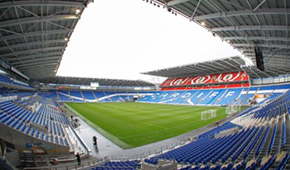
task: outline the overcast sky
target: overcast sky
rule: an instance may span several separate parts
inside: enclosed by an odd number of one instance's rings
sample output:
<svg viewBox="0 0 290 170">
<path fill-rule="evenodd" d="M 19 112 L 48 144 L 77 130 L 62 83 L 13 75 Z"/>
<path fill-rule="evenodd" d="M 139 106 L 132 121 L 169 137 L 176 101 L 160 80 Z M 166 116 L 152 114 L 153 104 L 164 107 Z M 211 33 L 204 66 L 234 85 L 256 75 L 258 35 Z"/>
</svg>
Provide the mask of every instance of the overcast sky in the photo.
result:
<svg viewBox="0 0 290 170">
<path fill-rule="evenodd" d="M 105 78 L 138 80 L 139 79 L 152 82 L 152 76 L 142 75 L 139 73 L 160 69 L 209 60 L 233 56 L 241 54 L 226 43 L 215 37 L 209 32 L 200 26 L 182 16 L 175 16 L 162 7 L 158 7 L 140 0 L 95 0 L 95 2 L 90 4 L 85 10 L 73 33 L 66 49 L 60 66 L 57 75 L 64 76 Z"/>
</svg>

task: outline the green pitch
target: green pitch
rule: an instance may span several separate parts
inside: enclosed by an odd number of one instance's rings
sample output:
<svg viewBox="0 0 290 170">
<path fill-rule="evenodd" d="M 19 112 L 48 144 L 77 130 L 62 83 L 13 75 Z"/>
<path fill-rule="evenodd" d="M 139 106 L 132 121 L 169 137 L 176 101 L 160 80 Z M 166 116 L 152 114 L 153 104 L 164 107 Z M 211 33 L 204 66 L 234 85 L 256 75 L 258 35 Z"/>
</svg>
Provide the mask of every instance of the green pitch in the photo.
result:
<svg viewBox="0 0 290 170">
<path fill-rule="evenodd" d="M 213 123 L 226 117 L 225 111 L 225 107 L 211 107 L 193 106 L 171 105 L 137 103 L 67 103 L 67 105 L 75 111 L 89 124 L 103 135 L 122 148 L 130 148 L 144 145 L 173 137 L 196 129 Z M 209 120 L 201 120 L 201 111 L 212 109 L 217 110 L 217 117 Z"/>
</svg>

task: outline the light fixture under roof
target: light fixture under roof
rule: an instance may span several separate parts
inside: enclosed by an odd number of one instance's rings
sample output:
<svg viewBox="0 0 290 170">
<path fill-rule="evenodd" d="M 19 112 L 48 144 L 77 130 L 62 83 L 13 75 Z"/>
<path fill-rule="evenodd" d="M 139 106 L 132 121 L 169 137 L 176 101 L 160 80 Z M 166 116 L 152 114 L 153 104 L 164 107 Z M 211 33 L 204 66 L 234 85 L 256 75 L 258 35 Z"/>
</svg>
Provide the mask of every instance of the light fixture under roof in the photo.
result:
<svg viewBox="0 0 290 170">
<path fill-rule="evenodd" d="M 204 21 L 202 21 L 201 24 L 203 26 L 205 26 L 206 25 Z"/>
<path fill-rule="evenodd" d="M 81 12 L 80 9 L 76 9 L 75 13 L 78 14 Z"/>
<path fill-rule="evenodd" d="M 64 41 L 68 41 L 68 38 L 66 37 L 65 36 Z"/>
</svg>

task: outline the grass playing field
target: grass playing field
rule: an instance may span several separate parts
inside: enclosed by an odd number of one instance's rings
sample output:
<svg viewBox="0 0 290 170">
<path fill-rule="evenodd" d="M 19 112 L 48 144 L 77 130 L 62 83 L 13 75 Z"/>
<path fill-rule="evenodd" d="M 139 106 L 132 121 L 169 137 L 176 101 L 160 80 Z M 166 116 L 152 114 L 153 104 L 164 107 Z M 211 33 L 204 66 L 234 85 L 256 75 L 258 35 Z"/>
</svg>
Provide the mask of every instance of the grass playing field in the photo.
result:
<svg viewBox="0 0 290 170">
<path fill-rule="evenodd" d="M 226 117 L 225 111 L 225 107 L 210 107 L 194 106 L 172 105 L 155 104 L 135 103 L 67 103 L 67 105 L 75 111 L 88 123 L 94 128 L 113 142 L 123 148 L 130 148 L 144 145 L 173 137 L 213 123 Z M 201 120 L 201 111 L 212 109 L 217 110 L 217 117 L 209 120 Z"/>
</svg>

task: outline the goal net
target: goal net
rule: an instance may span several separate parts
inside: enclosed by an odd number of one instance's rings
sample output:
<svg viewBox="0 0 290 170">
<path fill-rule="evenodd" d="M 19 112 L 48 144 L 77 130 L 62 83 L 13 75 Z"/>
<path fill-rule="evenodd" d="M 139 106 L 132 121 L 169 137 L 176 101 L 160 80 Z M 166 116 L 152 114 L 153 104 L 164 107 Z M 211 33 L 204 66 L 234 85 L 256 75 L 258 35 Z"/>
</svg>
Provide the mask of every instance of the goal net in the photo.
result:
<svg viewBox="0 0 290 170">
<path fill-rule="evenodd" d="M 237 112 L 241 111 L 241 106 L 234 104 L 230 105 L 229 104 L 227 108 L 226 106 L 226 113 L 229 114 L 233 114 Z"/>
<path fill-rule="evenodd" d="M 216 110 L 210 109 L 211 110 L 202 111 L 201 114 L 201 120 L 206 120 L 211 119 L 216 117 Z"/>
</svg>

